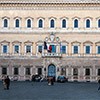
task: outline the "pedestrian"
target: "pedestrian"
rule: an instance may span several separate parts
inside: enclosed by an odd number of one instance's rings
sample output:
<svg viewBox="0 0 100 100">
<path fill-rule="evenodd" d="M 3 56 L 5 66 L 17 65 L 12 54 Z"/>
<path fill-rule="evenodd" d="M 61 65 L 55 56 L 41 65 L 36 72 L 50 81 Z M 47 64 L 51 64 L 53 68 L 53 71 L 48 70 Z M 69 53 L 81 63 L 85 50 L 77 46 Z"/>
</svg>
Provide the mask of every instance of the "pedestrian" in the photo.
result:
<svg viewBox="0 0 100 100">
<path fill-rule="evenodd" d="M 9 76 L 7 76 L 5 80 L 5 82 L 7 90 L 9 90 L 10 82 Z"/>
<path fill-rule="evenodd" d="M 5 80 L 6 78 L 6 76 L 4 76 L 2 80 L 3 84 L 4 90 L 7 89 Z"/>
<path fill-rule="evenodd" d="M 100 78 L 98 81 L 99 85 L 98 90 L 100 90 Z"/>
</svg>

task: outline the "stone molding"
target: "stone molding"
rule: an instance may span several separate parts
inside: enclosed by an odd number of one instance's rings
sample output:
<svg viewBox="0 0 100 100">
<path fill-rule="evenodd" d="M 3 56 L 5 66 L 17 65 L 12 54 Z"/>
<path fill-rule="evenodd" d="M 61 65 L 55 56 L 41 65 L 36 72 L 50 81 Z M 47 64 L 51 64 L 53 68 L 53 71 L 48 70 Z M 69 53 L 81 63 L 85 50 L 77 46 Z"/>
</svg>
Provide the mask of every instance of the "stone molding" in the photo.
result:
<svg viewBox="0 0 100 100">
<path fill-rule="evenodd" d="M 63 3 L 59 4 L 38 4 L 28 3 L 30 4 L 26 3 L 17 3 L 19 4 L 15 3 L 11 4 L 6 4 L 0 3 L 0 10 L 100 10 L 100 4 L 99 3 L 97 4 L 61 4 Z"/>
</svg>

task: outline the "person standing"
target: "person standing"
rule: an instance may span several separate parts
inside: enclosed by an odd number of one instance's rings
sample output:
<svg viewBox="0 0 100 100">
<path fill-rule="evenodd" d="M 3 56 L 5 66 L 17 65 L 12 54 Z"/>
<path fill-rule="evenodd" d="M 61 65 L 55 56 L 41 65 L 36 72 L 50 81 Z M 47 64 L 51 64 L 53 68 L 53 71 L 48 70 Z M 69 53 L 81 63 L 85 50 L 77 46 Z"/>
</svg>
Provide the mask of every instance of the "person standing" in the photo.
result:
<svg viewBox="0 0 100 100">
<path fill-rule="evenodd" d="M 98 81 L 99 85 L 98 90 L 100 90 L 100 78 Z"/>
<path fill-rule="evenodd" d="M 9 90 L 10 82 L 9 76 L 7 76 L 5 80 L 5 82 L 7 90 Z"/>
<path fill-rule="evenodd" d="M 3 84 L 4 90 L 7 89 L 5 81 L 6 77 L 4 76 L 2 80 Z"/>
</svg>

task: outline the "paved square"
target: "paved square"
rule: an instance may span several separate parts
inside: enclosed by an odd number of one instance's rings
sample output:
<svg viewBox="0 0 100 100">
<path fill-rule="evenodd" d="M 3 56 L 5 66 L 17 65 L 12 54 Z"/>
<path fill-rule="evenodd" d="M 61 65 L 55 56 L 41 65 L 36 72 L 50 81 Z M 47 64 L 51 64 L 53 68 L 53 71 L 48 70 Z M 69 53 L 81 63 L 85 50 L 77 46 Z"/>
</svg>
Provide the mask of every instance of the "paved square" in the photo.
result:
<svg viewBox="0 0 100 100">
<path fill-rule="evenodd" d="M 97 90 L 98 86 L 98 84 L 96 83 L 85 83 L 73 82 L 71 83 L 72 82 L 64 83 L 56 83 L 52 86 L 48 86 L 47 83 L 48 82 L 11 82 L 10 90 L 3 90 L 2 82 L 0 82 L 0 100 L 100 100 L 100 91 Z"/>
</svg>

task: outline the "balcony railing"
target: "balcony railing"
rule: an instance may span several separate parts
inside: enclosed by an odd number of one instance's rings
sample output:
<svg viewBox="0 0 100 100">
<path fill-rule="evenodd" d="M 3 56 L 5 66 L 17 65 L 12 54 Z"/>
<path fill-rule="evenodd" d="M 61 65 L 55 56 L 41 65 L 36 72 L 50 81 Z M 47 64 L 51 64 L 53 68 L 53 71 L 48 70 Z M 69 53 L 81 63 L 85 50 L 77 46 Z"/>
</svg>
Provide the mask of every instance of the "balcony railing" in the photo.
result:
<svg viewBox="0 0 100 100">
<path fill-rule="evenodd" d="M 44 53 L 43 52 L 42 57 L 62 57 L 62 54 L 60 53 Z"/>
</svg>

